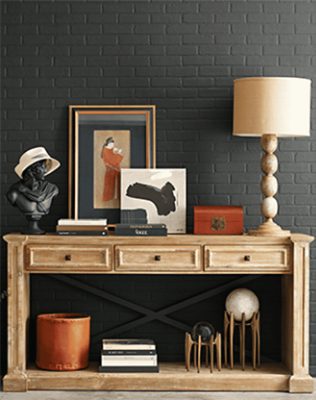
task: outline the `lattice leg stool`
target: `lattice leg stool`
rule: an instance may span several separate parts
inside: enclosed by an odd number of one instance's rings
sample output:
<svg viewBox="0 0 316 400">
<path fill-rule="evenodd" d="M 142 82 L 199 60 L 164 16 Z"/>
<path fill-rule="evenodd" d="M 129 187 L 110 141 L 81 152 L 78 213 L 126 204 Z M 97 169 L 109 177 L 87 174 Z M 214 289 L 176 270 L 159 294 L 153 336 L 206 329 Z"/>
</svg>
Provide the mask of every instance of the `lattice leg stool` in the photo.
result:
<svg viewBox="0 0 316 400">
<path fill-rule="evenodd" d="M 199 334 L 197 342 L 193 340 L 190 333 L 186 332 L 185 337 L 185 366 L 187 371 L 190 371 L 191 359 L 192 346 L 193 348 L 193 362 L 194 368 L 197 368 L 197 372 L 200 373 L 201 363 L 201 359 L 202 347 L 206 348 L 205 349 L 205 364 L 208 368 L 208 357 L 210 361 L 210 372 L 213 372 L 214 364 L 214 346 L 216 351 L 216 358 L 217 368 L 220 372 L 221 368 L 221 333 L 216 333 L 215 339 L 213 334 L 208 342 L 202 342 L 202 338 Z"/>
<path fill-rule="evenodd" d="M 248 321 L 245 320 L 245 315 L 243 312 L 241 321 L 235 321 L 233 313 L 228 314 L 225 310 L 224 315 L 224 364 L 227 368 L 228 362 L 228 335 L 229 337 L 229 350 L 230 368 L 233 369 L 234 365 L 234 355 L 233 351 L 234 341 L 234 335 L 235 327 L 238 327 L 239 331 L 240 360 L 242 370 L 246 369 L 245 368 L 245 354 L 246 352 L 245 347 L 246 331 L 246 327 L 251 327 L 252 349 L 252 364 L 254 371 L 258 365 L 259 367 L 261 362 L 260 355 L 260 313 L 258 312 L 254 313 L 251 319 Z"/>
</svg>

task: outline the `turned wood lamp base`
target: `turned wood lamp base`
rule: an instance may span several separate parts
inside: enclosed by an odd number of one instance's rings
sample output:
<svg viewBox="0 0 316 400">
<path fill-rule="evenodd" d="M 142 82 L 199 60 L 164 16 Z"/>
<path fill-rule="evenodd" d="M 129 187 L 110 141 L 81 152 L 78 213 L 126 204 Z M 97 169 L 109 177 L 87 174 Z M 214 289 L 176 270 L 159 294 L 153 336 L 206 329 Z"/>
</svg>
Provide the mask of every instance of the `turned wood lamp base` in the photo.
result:
<svg viewBox="0 0 316 400">
<path fill-rule="evenodd" d="M 269 220 L 260 225 L 257 229 L 253 229 L 248 231 L 248 234 L 254 236 L 275 236 L 290 237 L 292 232 L 288 230 L 284 230 L 277 224 L 271 219 L 271 221 L 269 218 Z"/>
<path fill-rule="evenodd" d="M 260 236 L 290 236 L 291 232 L 287 230 L 284 230 L 272 220 L 278 214 L 278 202 L 274 197 L 278 191 L 278 183 L 277 179 L 274 175 L 278 169 L 278 160 L 274 152 L 276 151 L 278 143 L 277 136 L 273 134 L 266 134 L 261 137 L 261 146 L 265 153 L 262 157 L 261 164 L 261 168 L 264 174 L 261 180 L 261 191 L 265 197 L 262 202 L 261 207 L 261 211 L 266 221 L 257 228 L 258 229 L 249 230 L 249 235 Z"/>
</svg>

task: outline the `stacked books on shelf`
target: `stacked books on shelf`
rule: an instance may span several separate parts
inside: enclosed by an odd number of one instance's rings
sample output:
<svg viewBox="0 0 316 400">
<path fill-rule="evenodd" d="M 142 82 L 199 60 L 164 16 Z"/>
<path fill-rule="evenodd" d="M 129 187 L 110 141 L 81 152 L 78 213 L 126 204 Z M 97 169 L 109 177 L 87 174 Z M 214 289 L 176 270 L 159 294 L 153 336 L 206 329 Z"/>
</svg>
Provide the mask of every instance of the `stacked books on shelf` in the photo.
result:
<svg viewBox="0 0 316 400">
<path fill-rule="evenodd" d="M 167 236 L 168 231 L 167 230 L 167 226 L 164 224 L 126 224 L 120 223 L 122 224 L 116 224 L 115 229 L 115 235 L 118 236 Z"/>
<path fill-rule="evenodd" d="M 59 219 L 56 227 L 56 231 L 58 235 L 74 235 L 83 236 L 81 235 L 105 236 L 108 234 L 107 225 L 107 219 Z"/>
<path fill-rule="evenodd" d="M 156 346 L 152 339 L 103 339 L 102 343 L 101 360 L 101 365 L 99 369 L 100 372 L 159 372 L 158 359 L 157 357 Z"/>
</svg>

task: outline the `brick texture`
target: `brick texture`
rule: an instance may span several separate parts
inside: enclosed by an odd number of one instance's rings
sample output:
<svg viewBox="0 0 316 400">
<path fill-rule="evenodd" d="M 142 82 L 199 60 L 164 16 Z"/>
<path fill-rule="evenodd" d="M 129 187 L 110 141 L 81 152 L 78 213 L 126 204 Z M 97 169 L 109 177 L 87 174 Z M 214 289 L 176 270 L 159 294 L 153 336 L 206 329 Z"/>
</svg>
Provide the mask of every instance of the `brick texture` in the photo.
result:
<svg viewBox="0 0 316 400">
<path fill-rule="evenodd" d="M 54 203 L 50 215 L 42 222 L 48 230 L 53 229 L 57 219 L 67 216 L 67 104 L 157 104 L 157 154 L 159 167 L 186 167 L 188 172 L 188 232 L 192 229 L 192 206 L 198 204 L 244 205 L 246 228 L 259 224 L 260 220 L 260 148 L 258 139 L 232 138 L 232 83 L 235 78 L 254 75 L 298 76 L 313 79 L 312 100 L 312 133 L 310 138 L 280 140 L 279 150 L 280 168 L 278 175 L 280 186 L 278 197 L 280 204 L 279 222 L 289 230 L 316 235 L 316 186 L 315 182 L 316 164 L 316 100 L 315 83 L 316 3 L 312 1 L 179 1 L 11 1 L 1 1 L 2 87 L 1 177 L 2 202 L 1 233 L 20 230 L 22 216 L 4 200 L 4 194 L 16 179 L 13 169 L 21 153 L 30 147 L 41 145 L 62 162 L 62 167 L 49 178 L 58 185 L 61 193 Z M 135 317 L 124 309 L 113 310 L 111 305 L 99 303 L 94 299 L 58 284 L 46 276 L 33 277 L 32 322 L 37 312 L 61 310 L 87 310 L 94 315 L 93 329 L 96 334 L 109 324 L 114 326 Z M 194 283 L 196 293 L 205 289 L 205 283 L 195 277 L 192 284 L 185 279 L 136 277 L 132 279 L 110 277 L 107 288 L 116 292 L 121 288 L 137 301 L 159 308 L 163 301 L 171 303 L 181 296 L 190 295 Z M 278 356 L 276 343 L 269 333 L 277 320 L 272 306 L 279 303 L 277 278 L 268 278 L 259 290 L 266 311 L 266 354 Z M 161 347 L 162 358 L 182 358 L 183 336 L 156 322 L 144 327 L 143 333 L 154 336 Z M 311 252 L 311 372 L 316 376 L 316 248 L 313 244 Z M 222 312 L 222 299 L 214 299 L 214 304 L 205 303 L 201 308 L 180 312 L 178 318 L 192 323 L 197 312 L 199 319 L 208 319 L 208 306 L 215 321 Z M 5 289 L 5 246 L 2 242 L 1 271 L 2 290 Z M 5 326 L 5 300 L 2 300 L 1 321 Z M 96 285 L 100 284 L 98 278 L 83 278 Z M 3 328 L 1 344 L 6 344 Z M 6 355 L 1 351 L 3 364 Z M 96 354 L 96 346 L 91 351 Z"/>
</svg>

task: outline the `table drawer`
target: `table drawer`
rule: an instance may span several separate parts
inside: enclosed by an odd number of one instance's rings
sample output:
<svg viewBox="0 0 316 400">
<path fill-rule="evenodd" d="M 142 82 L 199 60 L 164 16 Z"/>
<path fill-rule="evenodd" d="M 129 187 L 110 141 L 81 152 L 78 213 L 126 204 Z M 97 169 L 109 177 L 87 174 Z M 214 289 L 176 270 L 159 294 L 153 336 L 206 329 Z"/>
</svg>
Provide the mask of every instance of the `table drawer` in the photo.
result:
<svg viewBox="0 0 316 400">
<path fill-rule="evenodd" d="M 74 272 L 83 270 L 87 271 L 95 269 L 107 270 L 111 270 L 111 246 L 75 246 L 67 245 L 57 246 L 59 248 L 42 245 L 30 245 L 26 247 L 26 269 L 31 271 L 50 270 L 62 270 Z"/>
<path fill-rule="evenodd" d="M 151 273 L 152 272 L 182 272 L 201 271 L 202 269 L 201 254 L 201 246 L 182 246 L 178 245 L 152 246 L 137 246 L 119 245 L 115 247 L 115 269 L 118 271 L 138 271 Z"/>
<path fill-rule="evenodd" d="M 256 248 L 244 246 L 205 246 L 204 254 L 205 258 L 205 270 L 208 271 L 224 273 L 242 273 L 246 272 L 253 273 L 270 273 L 289 273 L 292 271 L 291 254 L 291 250 L 289 246 L 256 246 Z"/>
</svg>

